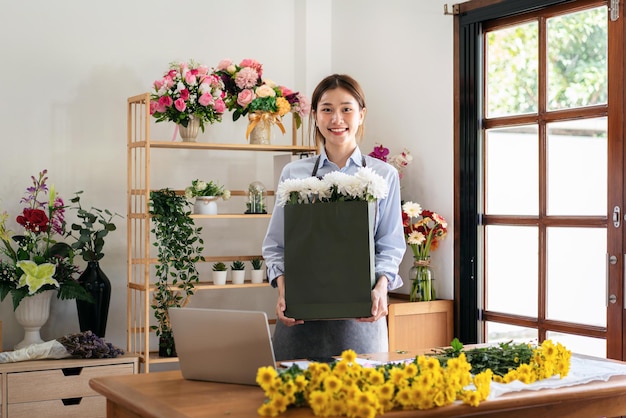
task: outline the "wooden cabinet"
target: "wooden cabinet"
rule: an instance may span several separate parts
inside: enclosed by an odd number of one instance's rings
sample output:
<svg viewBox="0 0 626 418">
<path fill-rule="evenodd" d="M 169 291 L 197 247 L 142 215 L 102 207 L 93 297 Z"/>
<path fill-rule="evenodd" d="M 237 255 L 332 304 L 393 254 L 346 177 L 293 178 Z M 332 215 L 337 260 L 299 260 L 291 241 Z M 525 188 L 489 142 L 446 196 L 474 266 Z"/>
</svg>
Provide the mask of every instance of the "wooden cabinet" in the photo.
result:
<svg viewBox="0 0 626 418">
<path fill-rule="evenodd" d="M 150 250 L 154 248 L 150 232 L 151 228 L 149 207 L 151 184 L 151 170 L 167 170 L 167 167 L 151 167 L 151 155 L 158 150 L 162 152 L 203 152 L 208 159 L 219 158 L 219 151 L 267 152 L 288 155 L 316 152 L 315 145 L 302 145 L 305 141 L 303 135 L 297 136 L 302 132 L 292 128 L 292 145 L 260 145 L 244 143 L 220 143 L 157 141 L 150 137 L 150 114 L 149 110 L 150 94 L 146 93 L 128 98 L 127 160 L 128 164 L 127 187 L 127 224 L 128 244 L 127 249 L 128 269 L 127 273 L 128 301 L 127 325 L 128 335 L 127 351 L 138 356 L 144 372 L 149 372 L 150 363 L 176 362 L 177 358 L 158 358 L 156 346 L 151 351 L 150 342 L 150 323 L 154 323 L 153 312 L 151 308 L 151 294 L 154 289 L 154 266 L 157 260 Z M 269 214 L 221 214 L 215 215 L 193 215 L 194 218 L 202 219 L 204 230 L 210 230 L 210 223 L 220 218 L 241 219 L 269 219 Z M 206 289 L 248 287 L 267 287 L 268 283 L 254 284 L 248 282 L 241 284 L 213 285 L 208 279 L 196 285 L 196 289 Z M 219 261 L 249 260 L 260 255 L 260 247 L 259 254 L 253 255 L 212 256 L 204 253 L 205 261 L 211 263 Z M 243 191 L 231 190 L 232 197 L 247 197 L 249 192 Z M 268 195 L 273 195 L 273 191 L 268 191 Z M 233 240 L 242 238 L 233 236 Z"/>
<path fill-rule="evenodd" d="M 96 377 L 135 374 L 138 370 L 138 360 L 136 356 L 122 356 L 114 359 L 75 359 L 28 361 L 0 365 L 0 409 L 2 417 L 17 418 L 43 417 L 50 418 L 60 417 L 67 418 L 87 418 L 106 417 L 106 399 L 90 388 L 89 380 Z"/>
<path fill-rule="evenodd" d="M 437 347 L 449 346 L 453 338 L 453 300 L 438 300 L 427 302 L 413 302 L 390 295 L 388 309 L 389 351 L 403 350 L 408 351 L 421 351 Z"/>
</svg>

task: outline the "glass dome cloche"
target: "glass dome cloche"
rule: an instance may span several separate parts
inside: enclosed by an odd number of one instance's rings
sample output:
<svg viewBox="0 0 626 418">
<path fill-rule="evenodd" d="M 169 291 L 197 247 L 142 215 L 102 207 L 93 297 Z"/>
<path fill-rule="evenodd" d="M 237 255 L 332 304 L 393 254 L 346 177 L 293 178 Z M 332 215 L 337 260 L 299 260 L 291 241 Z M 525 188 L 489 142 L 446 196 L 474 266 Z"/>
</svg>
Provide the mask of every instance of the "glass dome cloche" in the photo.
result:
<svg viewBox="0 0 626 418">
<path fill-rule="evenodd" d="M 249 196 L 247 204 L 246 202 L 247 209 L 245 213 L 248 214 L 267 214 L 266 205 L 266 201 L 267 191 L 266 187 L 260 181 L 255 181 L 249 184 L 248 190 Z"/>
</svg>

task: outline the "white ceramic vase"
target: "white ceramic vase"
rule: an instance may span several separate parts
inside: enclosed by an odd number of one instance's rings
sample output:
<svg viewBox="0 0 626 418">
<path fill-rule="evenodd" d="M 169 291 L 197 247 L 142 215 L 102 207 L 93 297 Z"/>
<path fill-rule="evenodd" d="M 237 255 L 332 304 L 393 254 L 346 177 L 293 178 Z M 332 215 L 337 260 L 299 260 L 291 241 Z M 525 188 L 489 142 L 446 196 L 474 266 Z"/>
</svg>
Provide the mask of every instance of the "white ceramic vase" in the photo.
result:
<svg viewBox="0 0 626 418">
<path fill-rule="evenodd" d="M 217 203 L 218 197 L 214 196 L 198 196 L 195 198 L 194 209 L 194 214 L 211 215 L 217 215 L 218 211 Z"/>
<path fill-rule="evenodd" d="M 229 272 L 225 271 L 212 271 L 213 284 L 218 285 L 225 285 L 226 283 L 227 273 Z"/>
<path fill-rule="evenodd" d="M 196 142 L 196 139 L 199 133 L 199 129 L 200 123 L 199 119 L 193 118 L 189 120 L 187 127 L 185 127 L 181 124 L 178 125 L 179 130 L 179 134 L 183 142 Z"/>
<path fill-rule="evenodd" d="M 235 284 L 243 284 L 245 280 L 245 270 L 231 270 L 231 275 L 232 283 Z"/>
<path fill-rule="evenodd" d="M 257 270 L 251 270 L 251 283 L 258 284 L 263 282 L 265 278 L 265 271 L 264 269 L 261 269 Z"/>
<path fill-rule="evenodd" d="M 18 323 L 23 327 L 25 332 L 24 339 L 17 344 L 14 348 L 17 350 L 28 346 L 32 344 L 44 343 L 40 335 L 40 329 L 48 320 L 50 312 L 50 302 L 52 297 L 56 290 L 48 290 L 34 295 L 25 297 L 18 306 L 15 311 L 15 316 Z"/>
</svg>

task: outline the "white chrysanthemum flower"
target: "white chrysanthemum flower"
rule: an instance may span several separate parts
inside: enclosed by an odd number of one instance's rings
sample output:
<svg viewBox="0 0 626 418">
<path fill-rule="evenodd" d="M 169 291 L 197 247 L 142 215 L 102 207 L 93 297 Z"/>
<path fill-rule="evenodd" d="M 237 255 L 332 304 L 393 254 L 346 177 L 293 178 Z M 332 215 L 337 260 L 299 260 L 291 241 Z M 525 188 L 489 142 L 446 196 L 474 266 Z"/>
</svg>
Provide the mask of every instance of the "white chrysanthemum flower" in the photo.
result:
<svg viewBox="0 0 626 418">
<path fill-rule="evenodd" d="M 185 198 L 190 199 L 194 196 L 193 190 L 192 187 L 187 187 L 184 192 Z"/>
<path fill-rule="evenodd" d="M 352 176 L 342 172 L 338 171 L 333 171 L 328 173 L 323 176 L 322 181 L 328 185 L 328 189 L 335 185 L 343 184 L 346 180 Z"/>
<path fill-rule="evenodd" d="M 222 196 L 221 196 L 223 200 L 229 200 L 231 197 L 231 191 L 227 189 L 226 188 L 223 192 Z"/>
<path fill-rule="evenodd" d="M 365 182 L 360 178 L 356 176 L 348 176 L 347 178 L 343 179 L 342 183 L 338 185 L 338 192 L 342 195 L 349 196 L 354 199 L 367 200 L 366 194 L 368 186 L 367 182 Z"/>
<path fill-rule="evenodd" d="M 276 193 L 277 205 L 282 206 L 289 203 L 310 203 L 317 201 L 352 200 L 361 200 L 370 201 L 387 197 L 388 191 L 388 186 L 384 178 L 369 168 L 360 168 L 355 176 L 338 171 L 329 172 L 320 179 L 316 177 L 309 177 L 302 179 L 287 179 L 279 184 Z M 297 202 L 295 198 L 294 193 L 298 193 Z M 336 191 L 336 195 L 332 194 Z"/>
<path fill-rule="evenodd" d="M 420 204 L 412 202 L 407 202 L 403 204 L 402 209 L 408 216 L 412 218 L 420 216 L 422 209 Z"/>
<path fill-rule="evenodd" d="M 418 231 L 413 231 L 408 235 L 406 240 L 409 245 L 419 245 L 423 243 L 426 239 L 425 235 Z"/>
<path fill-rule="evenodd" d="M 358 178 L 364 187 L 364 194 L 363 198 L 367 200 L 374 200 L 386 198 L 388 193 L 388 185 L 384 178 L 368 167 L 362 167 L 356 173 L 355 177 Z"/>
<path fill-rule="evenodd" d="M 302 180 L 302 189 L 300 192 L 300 203 L 310 203 L 318 198 L 319 195 L 324 193 L 324 188 L 325 186 L 321 180 L 316 177 L 308 177 Z"/>
<path fill-rule="evenodd" d="M 292 191 L 293 192 L 301 193 L 299 192 L 303 189 L 304 181 L 306 179 L 286 179 L 278 185 L 276 194 L 277 202 L 277 206 L 283 206 L 290 201 Z"/>
</svg>

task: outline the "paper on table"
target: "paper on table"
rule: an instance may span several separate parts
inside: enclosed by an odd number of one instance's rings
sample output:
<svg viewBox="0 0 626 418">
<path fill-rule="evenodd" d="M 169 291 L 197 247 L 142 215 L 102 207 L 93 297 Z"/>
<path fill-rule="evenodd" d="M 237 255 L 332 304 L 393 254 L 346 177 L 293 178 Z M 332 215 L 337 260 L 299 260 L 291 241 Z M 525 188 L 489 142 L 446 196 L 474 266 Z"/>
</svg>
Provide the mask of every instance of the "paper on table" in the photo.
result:
<svg viewBox="0 0 626 418">
<path fill-rule="evenodd" d="M 515 381 L 507 384 L 492 382 L 489 399 L 493 399 L 504 394 L 514 392 L 526 390 L 532 390 L 551 389 L 584 384 L 594 381 L 606 381 L 613 376 L 622 375 L 626 375 L 626 364 L 619 363 L 608 360 L 593 358 L 582 355 L 572 354 L 569 374 L 565 378 L 561 379 L 556 376 L 529 384 L 525 384 L 519 381 Z"/>
<path fill-rule="evenodd" d="M 410 362 L 414 360 L 414 358 L 398 360 L 391 361 L 387 362 L 383 362 L 364 358 L 358 358 L 354 361 L 364 367 L 374 367 L 386 364 L 396 364 Z M 307 369 L 311 361 L 305 360 L 299 361 L 281 361 L 280 364 L 286 368 L 290 367 L 295 364 L 299 366 L 303 370 Z"/>
</svg>

